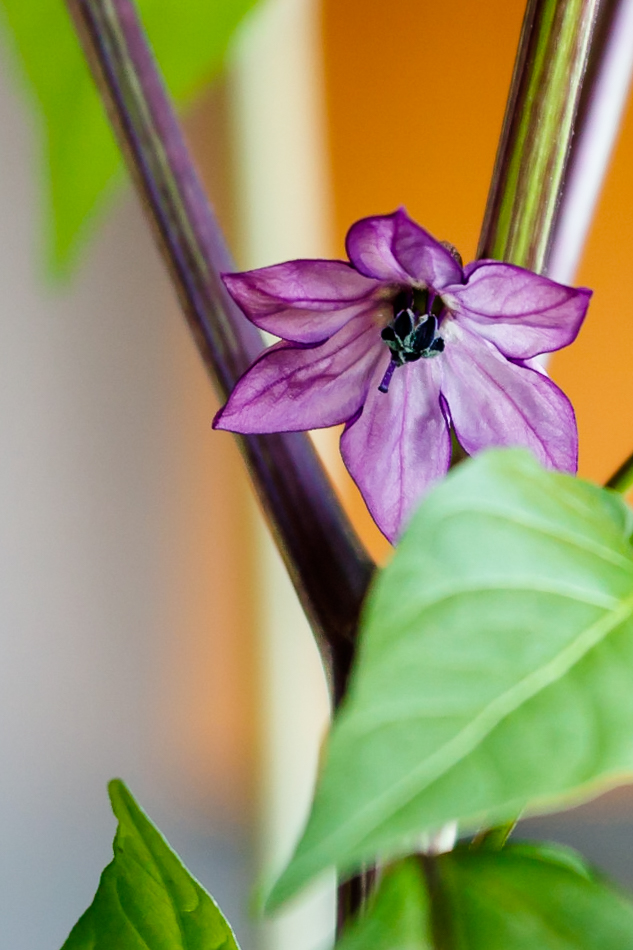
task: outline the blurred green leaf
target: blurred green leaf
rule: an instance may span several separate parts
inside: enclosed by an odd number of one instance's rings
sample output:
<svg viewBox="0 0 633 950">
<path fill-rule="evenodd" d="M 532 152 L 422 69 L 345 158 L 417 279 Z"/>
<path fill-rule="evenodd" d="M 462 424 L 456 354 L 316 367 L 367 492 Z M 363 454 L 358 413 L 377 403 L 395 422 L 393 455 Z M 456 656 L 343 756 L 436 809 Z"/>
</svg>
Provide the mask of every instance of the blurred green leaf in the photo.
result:
<svg viewBox="0 0 633 950">
<path fill-rule="evenodd" d="M 53 271 L 60 273 L 68 271 L 95 219 L 121 178 L 122 163 L 118 149 L 74 31 L 64 0 L 0 0 L 0 10 L 21 71 L 26 77 L 42 120 L 49 199 L 49 239 Z M 255 0 L 138 0 L 137 4 L 171 94 L 179 105 L 187 104 L 217 73 L 233 33 L 246 12 L 255 5 Z"/>
<path fill-rule="evenodd" d="M 334 950 L 433 950 L 429 932 L 430 924 L 427 890 L 417 860 L 412 858 L 397 863 L 383 872 L 378 889 L 365 913 L 348 925 Z"/>
<path fill-rule="evenodd" d="M 518 844 L 506 846 L 502 851 L 472 851 L 465 847 L 429 860 L 427 866 L 433 873 L 434 887 L 428 890 L 426 876 L 419 861 L 413 857 L 394 865 L 386 874 L 373 901 L 363 916 L 353 923 L 337 945 L 336 950 L 428 950 L 432 945 L 452 950 L 622 950 L 633 950 L 633 906 L 631 900 L 593 869 L 575 851 L 552 844 Z M 431 918 L 440 911 L 442 923 L 442 938 L 429 942 L 428 934 L 432 929 Z M 441 903 L 430 908 L 429 892 Z"/>
<path fill-rule="evenodd" d="M 62 950 L 189 950 L 239 950 L 230 927 L 213 900 L 186 869 L 160 833 L 137 804 L 124 784 L 116 779 L 109 786 L 110 800 L 119 824 L 114 841 L 114 860 L 104 871 L 93 903 L 74 927 Z"/>
<path fill-rule="evenodd" d="M 493 852 L 473 852 L 463 849 L 437 859 L 440 879 L 447 901 L 447 910 L 454 923 L 454 950 L 571 950 L 633 950 L 633 905 L 629 899 L 583 861 L 580 855 L 555 845 L 526 845 L 518 844 Z"/>
<path fill-rule="evenodd" d="M 330 864 L 345 876 L 366 860 L 413 851 L 418 836 L 454 820 L 473 830 L 514 818 L 525 806 L 536 812 L 557 808 L 632 774 L 633 760 L 633 553 L 629 540 L 633 525 L 631 512 L 618 495 L 566 475 L 545 471 L 524 451 L 510 450 L 486 453 L 461 465 L 423 501 L 393 558 L 374 584 L 365 613 L 358 662 L 347 701 L 335 722 L 309 822 L 292 861 L 272 891 L 268 907 L 279 905 Z"/>
</svg>

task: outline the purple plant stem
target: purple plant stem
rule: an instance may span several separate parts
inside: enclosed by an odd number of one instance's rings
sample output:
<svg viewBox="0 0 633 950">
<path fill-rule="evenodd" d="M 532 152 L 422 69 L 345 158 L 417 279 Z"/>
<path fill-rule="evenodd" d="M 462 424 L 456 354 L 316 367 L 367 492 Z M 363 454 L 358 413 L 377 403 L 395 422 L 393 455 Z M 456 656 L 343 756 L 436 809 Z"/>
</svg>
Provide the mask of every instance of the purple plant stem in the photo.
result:
<svg viewBox="0 0 633 950">
<path fill-rule="evenodd" d="M 68 4 L 157 240 L 170 271 L 201 356 L 220 396 L 223 400 L 263 346 L 259 333 L 246 319 L 226 293 L 219 274 L 235 269 L 182 137 L 180 129 L 132 0 L 68 0 Z M 265 513 L 319 645 L 336 704 L 343 694 L 353 655 L 355 634 L 362 602 L 374 567 L 337 500 L 308 435 L 301 433 L 239 437 L 239 441 Z"/>
</svg>

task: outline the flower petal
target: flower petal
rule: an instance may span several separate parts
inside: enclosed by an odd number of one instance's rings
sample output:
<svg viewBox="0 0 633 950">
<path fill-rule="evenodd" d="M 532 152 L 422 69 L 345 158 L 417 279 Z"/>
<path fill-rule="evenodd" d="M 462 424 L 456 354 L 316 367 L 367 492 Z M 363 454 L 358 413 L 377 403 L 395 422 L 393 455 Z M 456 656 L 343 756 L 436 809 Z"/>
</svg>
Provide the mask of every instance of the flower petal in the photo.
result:
<svg viewBox="0 0 633 950">
<path fill-rule="evenodd" d="M 354 319 L 326 342 L 316 346 L 304 346 L 282 342 L 268 349 L 250 368 L 238 382 L 227 403 L 214 419 L 214 428 L 244 433 L 265 433 L 283 431 L 298 431 L 334 425 L 349 420 L 364 402 L 373 368 L 384 350 L 377 328 L 362 315 Z"/>
<path fill-rule="evenodd" d="M 410 219 L 405 210 L 401 208 L 389 215 L 369 217 L 356 222 L 349 230 L 346 241 L 347 253 L 354 267 L 363 274 L 382 280 L 404 283 L 419 282 L 429 286 L 438 291 L 448 284 L 459 284 L 462 279 L 462 269 L 447 250 L 429 233 Z"/>
<path fill-rule="evenodd" d="M 515 359 L 525 359 L 566 346 L 574 340 L 585 316 L 592 292 L 585 288 L 571 288 L 516 266 L 493 261 L 480 261 L 469 265 L 465 270 L 467 281 L 465 285 L 448 288 L 444 296 L 445 302 L 461 319 L 466 318 L 470 327 L 495 344 L 505 356 Z"/>
<path fill-rule="evenodd" d="M 380 283 L 360 274 L 344 261 L 297 260 L 243 273 L 223 275 L 223 280 L 231 296 L 255 325 L 286 340 L 307 344 L 321 342 L 335 333 L 354 316 L 371 305 L 371 298 L 380 293 Z"/>
<path fill-rule="evenodd" d="M 449 430 L 440 405 L 439 373 L 436 367 L 437 359 L 422 360 L 397 368 L 392 377 L 388 393 L 379 392 L 378 387 L 388 365 L 388 358 L 376 366 L 364 406 L 358 418 L 349 424 L 341 439 L 341 451 L 345 464 L 359 488 L 376 523 L 391 542 L 395 540 L 423 495 L 435 481 L 446 473 L 450 464 L 451 448 Z"/>
<path fill-rule="evenodd" d="M 530 449 L 540 462 L 550 468 L 575 472 L 577 467 L 577 430 L 573 408 L 565 395 L 543 372 L 506 360 L 494 345 L 453 320 L 445 331 L 445 349 L 441 357 L 443 372 L 441 391 L 447 402 L 457 437 L 469 455 L 493 446 L 522 446 Z"/>
</svg>

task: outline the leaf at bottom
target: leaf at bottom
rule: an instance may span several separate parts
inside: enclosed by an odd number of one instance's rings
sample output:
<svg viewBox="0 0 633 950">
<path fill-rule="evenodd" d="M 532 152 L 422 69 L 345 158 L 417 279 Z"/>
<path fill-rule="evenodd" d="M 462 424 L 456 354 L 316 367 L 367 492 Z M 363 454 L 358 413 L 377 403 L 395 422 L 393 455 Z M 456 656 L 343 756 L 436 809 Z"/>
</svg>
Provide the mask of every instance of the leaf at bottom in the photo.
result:
<svg viewBox="0 0 633 950">
<path fill-rule="evenodd" d="M 137 804 L 125 785 L 118 779 L 109 784 L 111 804 L 119 823 L 114 842 L 114 858 L 104 871 L 93 903 L 74 927 L 62 950 L 187 950 L 239 950 L 233 932 L 212 898 L 187 870 L 161 834 Z"/>
<path fill-rule="evenodd" d="M 633 903 L 584 861 L 576 852 L 554 845 L 516 844 L 497 852 L 470 852 L 464 849 L 438 858 L 440 878 L 455 922 L 453 950 L 617 950 L 633 950 Z"/>
<path fill-rule="evenodd" d="M 388 869 L 369 908 L 344 934 L 335 950 L 455 950 L 633 950 L 633 903 L 572 850 L 551 844 L 516 844 L 499 851 L 473 851 L 466 848 L 423 861 L 410 857 Z"/>
<path fill-rule="evenodd" d="M 394 865 L 385 871 L 376 894 L 365 913 L 350 924 L 337 944 L 336 950 L 431 950 L 429 929 L 430 925 L 427 890 L 416 858 L 409 858 Z"/>
</svg>

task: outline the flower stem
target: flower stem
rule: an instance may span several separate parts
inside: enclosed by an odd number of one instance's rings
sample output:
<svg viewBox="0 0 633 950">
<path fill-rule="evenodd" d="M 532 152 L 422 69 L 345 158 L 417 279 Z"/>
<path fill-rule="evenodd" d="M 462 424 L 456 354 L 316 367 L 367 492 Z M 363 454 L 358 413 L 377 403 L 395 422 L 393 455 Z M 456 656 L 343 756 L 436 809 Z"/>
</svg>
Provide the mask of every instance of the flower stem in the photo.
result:
<svg viewBox="0 0 633 950">
<path fill-rule="evenodd" d="M 377 880 L 377 871 L 375 867 L 365 866 L 358 875 L 339 885 L 337 896 L 337 909 L 336 932 L 337 937 L 341 936 L 345 930 L 347 925 L 366 905 L 376 886 Z"/>
<path fill-rule="evenodd" d="M 526 12 L 477 256 L 504 260 L 541 272 L 545 272 L 564 185 L 565 172 L 569 158 L 585 73 L 598 14 L 607 4 L 606 0 L 529 0 Z"/>
<path fill-rule="evenodd" d="M 434 950 L 454 950 L 457 945 L 453 908 L 442 875 L 440 862 L 436 856 L 423 854 L 418 856 L 419 865 L 426 882 L 431 912 L 430 917 L 432 945 Z"/>
<path fill-rule="evenodd" d="M 223 287 L 219 274 L 234 269 L 217 223 L 182 138 L 181 132 L 132 0 L 66 0 L 155 234 L 168 266 L 202 359 L 220 395 L 224 399 L 263 346 L 259 334 L 240 312 Z M 342 697 L 353 655 L 355 632 L 361 604 L 374 567 L 340 506 L 308 436 L 301 433 L 241 437 L 240 442 L 252 478 L 276 540 L 321 649 L 336 703 Z"/>
</svg>

